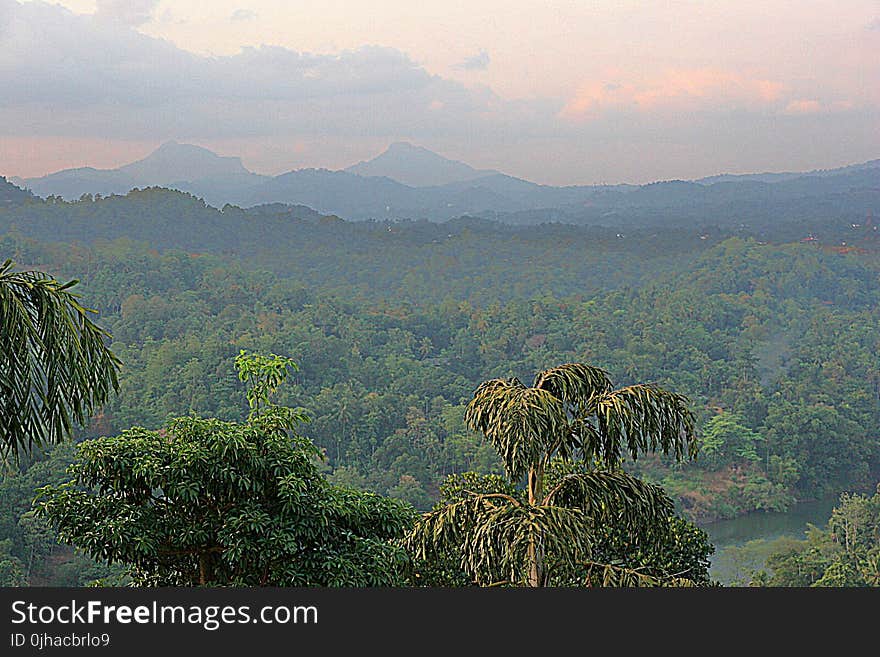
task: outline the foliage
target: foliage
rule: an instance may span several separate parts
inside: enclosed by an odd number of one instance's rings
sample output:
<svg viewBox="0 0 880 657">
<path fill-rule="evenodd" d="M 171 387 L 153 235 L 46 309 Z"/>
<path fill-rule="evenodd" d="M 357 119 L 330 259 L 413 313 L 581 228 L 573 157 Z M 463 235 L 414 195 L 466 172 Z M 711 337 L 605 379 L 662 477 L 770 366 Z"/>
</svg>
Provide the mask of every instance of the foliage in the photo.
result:
<svg viewBox="0 0 880 657">
<path fill-rule="evenodd" d="M 762 437 L 747 427 L 742 417 L 735 413 L 721 412 L 710 418 L 704 425 L 700 447 L 700 454 L 706 465 L 715 468 L 728 465 L 736 461 L 756 462 L 762 460 L 757 450 L 763 441 Z"/>
<path fill-rule="evenodd" d="M 669 515 L 665 530 L 633 540 L 632 528 L 617 524 L 607 524 L 592 529 L 591 561 L 586 561 L 575 569 L 567 584 L 580 585 L 587 583 L 604 586 L 710 585 L 709 571 L 709 556 L 714 550 L 705 532 L 689 522 L 675 515 Z M 500 494 L 509 496 L 525 503 L 526 490 L 515 487 L 506 477 L 466 472 L 448 476 L 441 488 L 441 495 L 433 510 L 440 511 L 451 504 L 465 500 L 474 495 Z M 425 586 L 473 586 L 475 581 L 461 565 L 461 550 L 448 547 L 444 550 L 433 550 L 429 559 L 415 560 L 410 578 L 414 584 Z M 571 464 L 554 461 L 551 465 L 555 475 L 571 469 Z"/>
<path fill-rule="evenodd" d="M 768 556 L 766 567 L 754 574 L 753 583 L 762 586 L 794 586 L 829 587 L 880 586 L 880 484 L 873 496 L 843 493 L 825 528 L 811 527 L 803 541 L 791 541 L 779 547 Z"/>
<path fill-rule="evenodd" d="M 15 580 L 28 585 L 85 586 L 95 579 L 109 576 L 112 569 L 102 562 L 97 562 L 58 543 L 55 532 L 32 513 L 34 490 L 47 484 L 60 484 L 68 479 L 67 469 L 74 458 L 75 446 L 69 441 L 53 447 L 37 450 L 22 456 L 17 467 L 0 472 L 0 531 L 3 560 L 9 560 L 7 574 L 21 568 L 21 576 Z"/>
<path fill-rule="evenodd" d="M 42 488 L 35 510 L 58 530 L 60 537 L 96 558 L 126 565 L 133 582 L 140 585 L 199 585 L 362 586 L 395 584 L 405 554 L 391 541 L 406 529 L 412 517 L 406 505 L 371 494 L 329 485 L 315 464 L 320 454 L 311 442 L 295 433 L 299 417 L 269 402 L 269 396 L 286 376 L 288 363 L 282 358 L 239 355 L 240 378 L 250 381 L 251 416 L 243 423 L 188 417 L 172 419 L 160 431 L 134 427 L 117 436 L 86 441 L 78 446 L 78 462 L 71 466 L 69 482 Z"/>
<path fill-rule="evenodd" d="M 406 540 L 418 560 L 431 561 L 437 554 L 444 563 L 457 558 L 456 566 L 478 585 L 510 584 L 535 586 L 604 583 L 631 583 L 636 571 L 603 563 L 600 578 L 593 571 L 595 537 L 612 527 L 630 548 L 663 534 L 674 505 L 661 488 L 643 482 L 615 467 L 623 448 L 634 458 L 642 451 L 659 450 L 681 457 L 694 449 L 693 419 L 683 397 L 650 385 L 614 389 L 604 370 L 580 363 L 570 363 L 539 372 L 530 388 L 515 378 L 489 380 L 477 386 L 465 416 L 470 428 L 481 431 L 500 455 L 508 480 L 471 477 L 478 490 L 468 490 L 468 480 L 452 480 L 446 488 L 447 503 L 422 516 Z M 526 476 L 526 490 L 517 493 L 511 486 Z"/>
<path fill-rule="evenodd" d="M 41 271 L 13 271 L 13 262 L 7 259 L 0 267 L 0 432 L 0 456 L 17 456 L 35 446 L 56 443 L 69 435 L 75 423 L 80 424 L 118 388 L 117 373 L 120 363 L 106 345 L 109 334 L 91 321 L 90 312 L 69 289 L 79 281 L 73 280 L 64 285 Z"/>
<path fill-rule="evenodd" d="M 303 367 L 288 374 L 298 387 L 277 390 L 279 405 L 308 407 L 311 421 L 297 428 L 327 455 L 322 467 L 334 482 L 399 497 L 427 511 L 439 498 L 444 479 L 455 472 L 503 473 L 503 463 L 490 444 L 463 424 L 464 409 L 476 385 L 488 379 L 533 373 L 561 362 L 589 362 L 616 374 L 621 387 L 646 380 L 691 398 L 700 435 L 719 412 L 762 439 L 754 444 L 759 461 L 725 455 L 726 465 L 711 464 L 705 452 L 689 463 L 649 453 L 625 462 L 626 471 L 646 481 L 662 484 L 690 520 L 704 522 L 760 509 L 785 510 L 793 501 L 873 486 L 880 471 L 880 369 L 877 362 L 880 296 L 877 234 L 864 220 L 864 202 L 853 216 L 836 205 L 804 208 L 787 222 L 762 205 L 720 227 L 696 215 L 677 228 L 633 225 L 575 226 L 554 223 L 513 227 L 468 217 L 448 222 L 346 222 L 304 217 L 282 206 L 216 211 L 193 197 L 154 189 L 98 200 L 35 202 L 0 209 L 0 250 L 28 268 L 51 271 L 64 280 L 81 278 L 80 288 L 113 337 L 112 349 L 126 364 L 119 374 L 120 392 L 93 415 L 91 425 L 74 430 L 78 439 L 117 434 L 134 425 L 156 431 L 181 412 L 243 423 L 250 412 L 240 381 L 227 364 L 241 351 L 292 354 Z M 56 544 L 51 555 L 35 554 L 30 580 L 49 584 L 65 548 Z M 0 528 L 0 540 L 11 538 L 18 559 L 28 562 L 18 510 Z M 36 469 L 32 488 L 53 481 L 54 473 Z M 23 471 L 10 476 L 16 487 L 33 478 Z M 811 230 L 819 241 L 799 242 Z M 17 510 L 27 491 L 15 492 Z"/>
<path fill-rule="evenodd" d="M 0 542 L 0 586 L 8 587 L 23 586 L 27 584 L 27 578 L 24 564 L 12 552 L 12 541 L 8 539 Z"/>
</svg>

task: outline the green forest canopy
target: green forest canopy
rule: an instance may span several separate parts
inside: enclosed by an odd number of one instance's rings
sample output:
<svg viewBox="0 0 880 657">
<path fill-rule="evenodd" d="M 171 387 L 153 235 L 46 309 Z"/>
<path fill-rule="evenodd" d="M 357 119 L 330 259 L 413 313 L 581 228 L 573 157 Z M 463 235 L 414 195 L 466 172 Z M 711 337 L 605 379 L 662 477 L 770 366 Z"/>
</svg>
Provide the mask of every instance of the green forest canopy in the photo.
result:
<svg viewBox="0 0 880 657">
<path fill-rule="evenodd" d="M 876 485 L 879 457 L 877 441 L 880 402 L 878 249 L 873 236 L 843 216 L 827 219 L 820 241 L 801 241 L 812 227 L 753 216 L 747 229 L 703 226 L 665 231 L 548 225 L 512 228 L 477 220 L 356 224 L 330 218 L 292 218 L 282 212 L 226 209 L 222 214 L 243 236 L 237 245 L 211 241 L 224 232 L 190 229 L 189 212 L 216 220 L 216 211 L 162 190 L 76 203 L 31 203 L 22 210 L 0 210 L 0 251 L 24 266 L 82 280 L 81 292 L 114 337 L 111 347 L 124 363 L 119 393 L 78 436 L 116 435 L 132 425 L 154 430 L 184 411 L 238 423 L 248 415 L 240 381 L 227 368 L 240 349 L 291 354 L 302 365 L 278 403 L 308 408 L 313 421 L 301 429 L 326 455 L 329 480 L 406 500 L 425 511 L 438 501 L 445 476 L 457 472 L 501 473 L 495 452 L 463 424 L 463 408 L 479 381 L 502 376 L 526 376 L 561 362 L 587 361 L 614 373 L 619 385 L 645 381 L 685 394 L 694 402 L 699 440 L 712 442 L 707 458 L 679 466 L 659 456 L 625 463 L 627 471 L 664 486 L 687 518 L 703 521 L 759 509 L 782 510 L 796 500 Z M 40 543 L 17 519 L 27 510 L 21 480 L 47 482 L 69 457 L 62 451 L 38 462 L 43 481 L 23 463 L 21 475 L 3 477 L 2 488 L 12 519 L 2 537 L 37 577 Z M 72 218 L 95 226 L 69 242 L 59 228 Z M 173 244 L 174 230 L 205 242 Z"/>
</svg>

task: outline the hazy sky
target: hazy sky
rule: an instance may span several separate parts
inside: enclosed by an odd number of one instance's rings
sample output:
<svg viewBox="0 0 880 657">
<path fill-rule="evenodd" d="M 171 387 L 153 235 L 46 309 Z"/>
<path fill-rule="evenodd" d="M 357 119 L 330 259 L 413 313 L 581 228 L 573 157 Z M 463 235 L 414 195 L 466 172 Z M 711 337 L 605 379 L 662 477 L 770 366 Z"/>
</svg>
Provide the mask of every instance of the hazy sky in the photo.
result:
<svg viewBox="0 0 880 657">
<path fill-rule="evenodd" d="M 306 166 L 340 168 L 377 154 L 393 141 L 407 140 L 468 163 L 551 184 L 638 182 L 735 172 L 797 170 L 833 167 L 880 157 L 880 3 L 876 0 L 531 1 L 295 0 L 67 0 L 57 3 L 0 0 L 0 175 L 34 176 L 72 166 L 114 167 L 140 158 L 168 139 L 203 145 L 224 155 L 241 155 L 246 166 L 260 173 L 277 173 Z"/>
</svg>

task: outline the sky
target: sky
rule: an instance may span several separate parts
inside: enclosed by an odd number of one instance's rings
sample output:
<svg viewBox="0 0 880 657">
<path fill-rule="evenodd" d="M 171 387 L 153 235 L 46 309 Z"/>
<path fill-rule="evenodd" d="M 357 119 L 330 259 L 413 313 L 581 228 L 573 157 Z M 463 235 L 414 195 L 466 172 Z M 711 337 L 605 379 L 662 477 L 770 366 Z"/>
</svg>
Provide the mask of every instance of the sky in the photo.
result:
<svg viewBox="0 0 880 657">
<path fill-rule="evenodd" d="M 796 171 L 835 167 L 880 158 L 880 4 L 875 0 L 638 0 L 441 0 L 200 0 L 66 0 L 59 2 L 0 0 L 0 175 L 34 177 L 73 166 L 112 168 L 141 158 L 169 139 L 203 146 L 223 155 L 240 155 L 247 168 L 272 175 L 304 167 L 341 168 L 375 156 L 394 141 L 408 141 L 479 168 L 495 169 L 540 183 L 560 185 L 687 179 L 727 172 Z"/>
</svg>

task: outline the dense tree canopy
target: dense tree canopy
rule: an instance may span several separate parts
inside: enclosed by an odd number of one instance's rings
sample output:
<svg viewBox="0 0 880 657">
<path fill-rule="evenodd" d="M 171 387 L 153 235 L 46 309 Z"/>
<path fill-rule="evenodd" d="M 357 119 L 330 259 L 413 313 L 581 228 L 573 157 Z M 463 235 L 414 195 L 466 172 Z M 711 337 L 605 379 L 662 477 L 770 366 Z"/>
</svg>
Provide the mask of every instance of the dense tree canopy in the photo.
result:
<svg viewBox="0 0 880 657">
<path fill-rule="evenodd" d="M 453 473 L 501 474 L 504 466 L 494 448 L 463 422 L 466 405 L 479 382 L 513 374 L 522 378 L 562 362 L 588 362 L 614 373 L 621 387 L 646 380 L 691 398 L 702 451 L 696 460 L 679 463 L 661 453 L 625 459 L 626 472 L 665 488 L 685 519 L 701 523 L 757 510 L 784 511 L 796 501 L 852 490 L 872 490 L 880 474 L 880 360 L 880 297 L 877 231 L 863 217 L 868 199 L 852 212 L 816 206 L 785 218 L 757 205 L 748 217 L 705 218 L 658 230 L 655 216 L 626 226 L 574 226 L 559 224 L 509 226 L 470 217 L 447 222 L 345 222 L 279 206 L 214 210 L 193 197 L 163 190 L 143 190 L 121 197 L 24 203 L 0 209 L 0 251 L 28 269 L 49 271 L 60 280 L 81 279 L 80 291 L 113 337 L 111 350 L 126 363 L 119 375 L 120 393 L 94 412 L 90 425 L 73 431 L 77 439 L 120 434 L 130 427 L 160 430 L 170 417 L 188 413 L 241 425 L 249 414 L 241 383 L 227 365 L 241 349 L 292 354 L 303 367 L 290 375 L 298 385 L 277 390 L 279 405 L 308 407 L 312 421 L 297 428 L 328 457 L 321 467 L 331 482 L 395 497 L 426 511 L 443 499 L 441 485 Z M 57 542 L 38 543 L 36 527 L 26 519 L 27 488 L 59 480 L 68 451 L 36 451 L 0 478 L 10 522 L 0 524 L 6 551 L 33 583 L 88 581 L 86 569 Z"/>
</svg>

